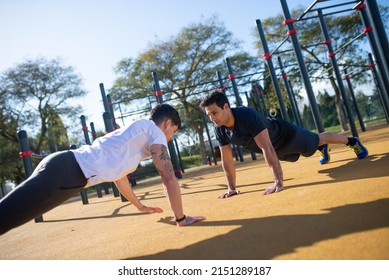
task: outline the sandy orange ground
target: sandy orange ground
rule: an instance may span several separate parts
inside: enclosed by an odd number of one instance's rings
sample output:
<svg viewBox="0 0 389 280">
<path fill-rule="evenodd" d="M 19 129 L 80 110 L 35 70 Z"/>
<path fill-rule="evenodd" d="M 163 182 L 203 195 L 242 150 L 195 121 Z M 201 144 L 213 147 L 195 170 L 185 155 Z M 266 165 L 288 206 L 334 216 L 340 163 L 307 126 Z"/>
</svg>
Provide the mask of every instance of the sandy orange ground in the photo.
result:
<svg viewBox="0 0 389 280">
<path fill-rule="evenodd" d="M 256 162 L 247 157 L 244 163 L 237 162 L 238 183 L 241 195 L 223 200 L 216 197 L 226 190 L 226 183 L 220 164 L 187 170 L 180 181 L 186 215 L 204 215 L 208 220 L 185 228 L 176 227 L 172 221 L 172 214 L 158 179 L 139 183 L 135 191 L 146 205 L 163 207 L 164 214 L 141 214 L 131 205 L 110 194 L 101 198 L 91 197 L 89 205 L 83 205 L 79 199 L 74 199 L 45 214 L 43 223 L 31 222 L 0 236 L 0 259 L 171 259 L 375 259 L 389 259 L 389 125 L 379 127 L 369 128 L 367 132 L 360 133 L 360 137 L 371 153 L 367 159 L 357 160 L 353 152 L 346 146 L 338 145 L 332 147 L 332 163 L 323 166 L 319 165 L 317 156 L 301 159 L 296 163 L 282 163 L 286 187 L 285 191 L 269 196 L 261 196 L 259 192 L 272 183 L 270 171 L 261 157 Z"/>
</svg>

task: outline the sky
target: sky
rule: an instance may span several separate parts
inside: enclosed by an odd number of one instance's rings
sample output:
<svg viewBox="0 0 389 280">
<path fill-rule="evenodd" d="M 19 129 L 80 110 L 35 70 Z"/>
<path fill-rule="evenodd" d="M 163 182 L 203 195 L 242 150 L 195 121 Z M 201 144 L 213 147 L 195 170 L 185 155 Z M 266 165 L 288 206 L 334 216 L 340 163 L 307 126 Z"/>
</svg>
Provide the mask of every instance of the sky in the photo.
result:
<svg viewBox="0 0 389 280">
<path fill-rule="evenodd" d="M 254 33 L 256 19 L 264 19 L 282 13 L 280 2 L 276 0 L 154 0 L 33 0 L 0 0 L 0 28 L 1 32 L 0 73 L 27 60 L 42 57 L 49 59 L 61 58 L 65 66 L 72 66 L 83 79 L 83 88 L 89 93 L 77 102 L 83 106 L 83 113 L 87 118 L 87 123 L 94 121 L 97 129 L 103 130 L 102 115 L 103 109 L 99 87 L 99 83 L 104 83 L 106 89 L 110 88 L 117 77 L 113 70 L 119 61 L 125 58 L 136 57 L 147 48 L 148 44 L 153 42 L 157 39 L 163 40 L 175 35 L 184 27 L 192 23 L 198 23 L 203 18 L 207 18 L 216 15 L 234 35 L 238 39 L 243 41 L 243 46 L 246 51 L 255 55 L 253 44 L 257 39 Z M 290 11 L 298 6 L 308 7 L 314 0 L 287 0 Z M 378 0 L 378 4 L 389 5 L 388 0 Z"/>
</svg>

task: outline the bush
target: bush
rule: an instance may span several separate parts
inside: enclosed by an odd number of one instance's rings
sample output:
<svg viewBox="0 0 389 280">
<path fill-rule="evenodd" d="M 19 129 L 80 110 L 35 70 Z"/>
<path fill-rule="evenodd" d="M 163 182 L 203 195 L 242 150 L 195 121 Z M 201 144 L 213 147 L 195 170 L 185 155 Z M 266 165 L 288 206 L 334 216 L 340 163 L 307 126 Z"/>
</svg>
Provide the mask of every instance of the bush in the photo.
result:
<svg viewBox="0 0 389 280">
<path fill-rule="evenodd" d="M 180 158 L 182 159 L 183 168 L 185 169 L 202 165 L 202 160 L 200 155 L 191 155 L 193 156 L 188 156 Z"/>
</svg>

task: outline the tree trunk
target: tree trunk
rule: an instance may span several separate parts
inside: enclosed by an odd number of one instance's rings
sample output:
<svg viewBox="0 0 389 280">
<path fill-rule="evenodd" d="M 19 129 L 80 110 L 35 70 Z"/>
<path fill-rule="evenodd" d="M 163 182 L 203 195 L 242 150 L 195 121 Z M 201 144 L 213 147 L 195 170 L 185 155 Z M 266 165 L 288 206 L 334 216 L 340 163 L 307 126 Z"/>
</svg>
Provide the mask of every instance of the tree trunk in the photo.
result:
<svg viewBox="0 0 389 280">
<path fill-rule="evenodd" d="M 206 153 L 207 155 L 206 149 L 204 135 L 204 128 L 200 129 L 199 128 L 198 134 L 199 136 L 200 152 L 203 164 L 207 164 L 207 158 Z"/>
<path fill-rule="evenodd" d="M 191 118 L 189 107 L 190 106 L 189 103 L 188 103 L 184 101 L 182 103 L 184 107 L 186 117 L 189 121 L 191 127 L 194 128 L 195 128 L 196 132 L 199 136 L 200 151 L 201 159 L 202 157 L 202 162 L 203 164 L 207 164 L 206 151 L 204 136 L 204 132 L 205 126 L 203 122 L 201 123 L 197 123 L 194 118 Z"/>
</svg>

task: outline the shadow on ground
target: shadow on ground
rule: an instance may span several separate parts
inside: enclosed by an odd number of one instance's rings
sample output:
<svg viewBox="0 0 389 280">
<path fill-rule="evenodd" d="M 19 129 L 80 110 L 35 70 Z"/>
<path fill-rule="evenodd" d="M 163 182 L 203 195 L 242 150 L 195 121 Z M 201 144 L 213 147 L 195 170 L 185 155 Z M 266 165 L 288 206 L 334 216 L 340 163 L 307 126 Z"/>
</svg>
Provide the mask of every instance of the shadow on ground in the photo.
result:
<svg viewBox="0 0 389 280">
<path fill-rule="evenodd" d="M 321 173 L 328 174 L 332 178 L 338 181 L 344 181 L 362 179 L 383 177 L 384 176 L 389 176 L 389 153 L 382 154 L 377 154 L 371 155 L 366 158 L 362 160 L 355 159 L 346 163 L 340 167 L 330 168 L 319 171 Z"/>
<path fill-rule="evenodd" d="M 328 212 L 322 214 L 288 215 L 249 219 L 217 221 L 207 221 L 191 226 L 202 227 L 206 230 L 210 230 L 214 227 L 225 226 L 238 226 L 238 228 L 226 233 L 177 250 L 169 250 L 154 254 L 128 259 L 235 259 L 239 260 L 246 259 L 272 259 L 284 254 L 293 253 L 297 248 L 309 246 L 318 242 L 341 237 L 348 234 L 389 227 L 389 199 L 382 199 L 358 204 L 351 204 L 323 210 Z M 323 169 L 318 172 L 329 175 L 329 180 L 296 185 L 290 188 L 303 187 L 309 185 L 330 184 L 335 178 L 337 183 L 345 181 L 389 176 L 389 153 L 372 155 L 363 160 L 352 160 L 339 167 Z M 175 225 L 173 219 L 166 218 L 159 222 Z"/>
<path fill-rule="evenodd" d="M 329 213 L 309 215 L 286 215 L 262 218 L 220 221 L 206 221 L 191 226 L 202 227 L 206 230 L 210 230 L 214 227 L 223 226 L 240 226 L 228 233 L 205 240 L 178 250 L 168 250 L 158 253 L 129 259 L 151 260 L 160 259 L 170 260 L 175 259 L 188 259 L 192 260 L 201 259 L 234 259 L 238 260 L 247 259 L 272 259 L 283 254 L 292 253 L 298 248 L 312 245 L 317 242 L 340 237 L 349 234 L 389 227 L 389 199 L 382 199 L 375 201 L 358 204 L 352 204 L 323 210 Z M 172 220 L 160 220 L 170 224 Z"/>
</svg>

